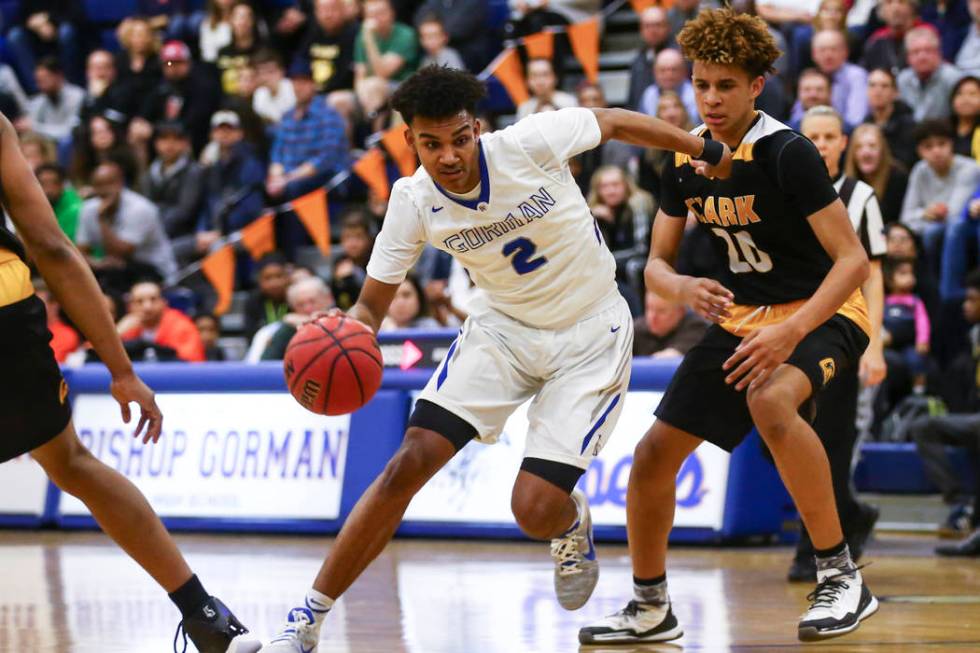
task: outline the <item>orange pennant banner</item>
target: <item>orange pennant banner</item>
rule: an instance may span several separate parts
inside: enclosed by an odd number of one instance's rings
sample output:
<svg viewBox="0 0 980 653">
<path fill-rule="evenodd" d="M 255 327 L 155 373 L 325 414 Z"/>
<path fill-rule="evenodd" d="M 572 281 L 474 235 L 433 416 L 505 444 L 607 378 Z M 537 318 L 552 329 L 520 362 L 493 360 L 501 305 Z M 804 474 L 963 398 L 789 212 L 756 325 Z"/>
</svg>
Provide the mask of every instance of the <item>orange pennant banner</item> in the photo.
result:
<svg viewBox="0 0 980 653">
<path fill-rule="evenodd" d="M 329 218 L 326 197 L 326 190 L 321 188 L 296 199 L 292 201 L 292 207 L 314 242 L 324 256 L 329 256 L 330 248 Z"/>
<path fill-rule="evenodd" d="M 269 212 L 253 221 L 241 230 L 241 241 L 253 260 L 258 260 L 263 256 L 275 250 L 274 219 L 276 214 Z"/>
<path fill-rule="evenodd" d="M 634 12 L 638 15 L 650 7 L 660 6 L 666 9 L 673 4 L 672 0 L 668 3 L 663 1 L 653 0 L 629 0 Z"/>
<path fill-rule="evenodd" d="M 554 33 L 549 31 L 543 31 L 538 33 L 530 35 L 524 38 L 524 44 L 528 57 L 532 59 L 541 58 L 551 60 L 554 52 Z"/>
<path fill-rule="evenodd" d="M 596 84 L 598 80 L 599 58 L 599 19 L 597 15 L 592 18 L 568 27 L 568 35 L 574 54 L 581 64 L 589 80 Z"/>
<path fill-rule="evenodd" d="M 382 137 L 382 142 L 384 146 L 396 163 L 402 176 L 410 176 L 414 174 L 418 166 L 416 154 L 413 148 L 409 146 L 405 139 L 404 133 L 408 128 L 407 124 L 390 128 L 386 131 Z"/>
<path fill-rule="evenodd" d="M 519 105 L 528 100 L 529 96 L 519 55 L 515 48 L 507 48 L 496 60 L 492 73 L 503 85 L 515 106 Z"/>
<path fill-rule="evenodd" d="M 378 148 L 372 148 L 353 165 L 353 170 L 379 198 L 387 200 L 390 194 L 390 186 L 385 164 L 384 156 Z"/>
<path fill-rule="evenodd" d="M 230 244 L 224 246 L 205 257 L 202 262 L 202 272 L 214 288 L 219 297 L 213 311 L 216 315 L 223 315 L 231 306 L 235 275 L 235 257 L 233 248 Z"/>
</svg>

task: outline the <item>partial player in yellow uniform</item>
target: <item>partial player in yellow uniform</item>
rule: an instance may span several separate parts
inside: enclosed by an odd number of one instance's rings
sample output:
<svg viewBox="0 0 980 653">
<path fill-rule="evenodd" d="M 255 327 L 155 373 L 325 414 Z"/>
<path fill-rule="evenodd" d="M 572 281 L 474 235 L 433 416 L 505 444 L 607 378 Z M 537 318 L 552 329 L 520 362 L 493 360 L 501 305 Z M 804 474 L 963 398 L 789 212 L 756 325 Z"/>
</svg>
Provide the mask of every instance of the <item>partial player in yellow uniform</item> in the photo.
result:
<svg viewBox="0 0 980 653">
<path fill-rule="evenodd" d="M 102 294 L 84 258 L 59 228 L 50 205 L 20 151 L 15 130 L 6 118 L 0 115 L 0 199 L 28 250 L 0 223 L 0 463 L 29 452 L 59 488 L 83 501 L 103 530 L 162 586 L 182 613 L 182 627 L 201 653 L 254 653 L 260 645 L 219 599 L 209 596 L 142 494 L 129 480 L 94 457 L 80 442 L 72 424 L 67 387 L 51 350 L 44 303 L 34 294 L 26 261 L 28 251 L 52 292 L 92 345 L 112 375 L 111 393 L 120 405 L 124 421 L 130 422 L 130 403 L 139 405 L 140 415 L 135 437 L 145 429 L 144 444 L 159 439 L 163 419 L 152 392 L 135 374 L 104 303 Z M 127 642 L 106 642 L 107 648 L 128 649 Z"/>
</svg>

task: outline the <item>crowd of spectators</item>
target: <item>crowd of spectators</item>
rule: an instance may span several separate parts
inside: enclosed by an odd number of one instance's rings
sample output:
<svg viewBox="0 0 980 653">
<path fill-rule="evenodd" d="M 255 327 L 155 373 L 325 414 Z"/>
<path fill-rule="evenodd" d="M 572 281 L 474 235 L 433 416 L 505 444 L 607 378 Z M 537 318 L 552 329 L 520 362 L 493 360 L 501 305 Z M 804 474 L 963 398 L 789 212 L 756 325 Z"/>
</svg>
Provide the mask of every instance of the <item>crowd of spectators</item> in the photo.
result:
<svg viewBox="0 0 980 653">
<path fill-rule="evenodd" d="M 323 306 L 349 307 L 357 296 L 386 204 L 349 173 L 354 160 L 400 120 L 386 105 L 392 90 L 418 66 L 433 62 L 479 72 L 501 48 L 501 39 L 577 22 L 602 9 L 598 0 L 513 1 L 501 35 L 488 28 L 489 5 L 483 0 L 253 0 L 209 0 L 196 12 L 192 2 L 140 2 L 142 15 L 123 19 L 111 37 L 92 42 L 81 2 L 32 0 L 5 33 L 5 62 L 0 67 L 0 108 L 20 133 L 22 148 L 63 228 L 88 258 L 120 319 L 120 331 L 157 359 L 203 360 L 221 357 L 222 322 L 209 315 L 215 296 L 201 278 L 179 274 L 264 212 L 330 183 L 334 250 L 329 259 L 299 262 L 312 242 L 297 220 L 276 220 L 277 253 L 257 263 L 240 253 L 236 288 L 250 293 L 242 311 L 250 361 L 276 356 L 298 320 Z M 942 395 L 952 370 L 972 356 L 963 308 L 980 241 L 980 0 L 734 0 L 734 8 L 764 17 L 784 52 L 756 105 L 794 128 L 811 107 L 829 104 L 843 116 L 849 141 L 841 169 L 875 189 L 882 211 L 888 241 L 886 329 L 889 375 L 877 401 L 875 428 L 911 393 Z M 637 319 L 637 355 L 683 353 L 703 327 L 693 316 L 645 291 L 642 276 L 666 153 L 610 142 L 571 161 L 572 171 L 617 262 L 617 280 Z M 647 8 L 641 15 L 621 104 L 689 129 L 700 123 L 688 66 L 677 49 L 676 36 L 686 20 L 716 1 L 676 0 L 669 9 Z M 399 292 L 384 328 L 457 325 L 464 317 L 472 288 L 467 275 L 446 254 L 428 250 Z M 603 107 L 610 87 L 569 75 L 570 43 L 558 33 L 552 58 L 527 58 L 524 65 L 530 98 L 503 115 L 483 116 L 485 131 L 532 113 L 570 106 Z M 713 275 L 717 263 L 703 234 L 689 228 L 676 267 L 687 274 Z M 59 326 L 59 357 L 84 346 Z M 976 374 L 964 382 L 976 389 Z"/>
</svg>

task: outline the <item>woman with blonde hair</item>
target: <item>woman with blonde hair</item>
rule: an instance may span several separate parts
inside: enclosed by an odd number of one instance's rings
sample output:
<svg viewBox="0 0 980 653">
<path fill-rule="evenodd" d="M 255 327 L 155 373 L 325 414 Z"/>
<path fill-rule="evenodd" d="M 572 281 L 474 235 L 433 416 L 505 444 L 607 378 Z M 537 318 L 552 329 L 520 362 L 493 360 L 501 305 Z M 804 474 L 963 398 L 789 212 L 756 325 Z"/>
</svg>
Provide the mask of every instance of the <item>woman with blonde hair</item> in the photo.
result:
<svg viewBox="0 0 980 653">
<path fill-rule="evenodd" d="M 603 240 L 613 254 L 617 270 L 616 275 L 620 290 L 632 307 L 639 307 L 643 286 L 641 277 L 647 256 L 654 204 L 652 196 L 636 186 L 632 178 L 619 166 L 607 165 L 597 169 L 591 179 L 587 201 Z"/>
<path fill-rule="evenodd" d="M 908 183 L 908 175 L 901 165 L 893 159 L 889 146 L 880 127 L 872 123 L 865 123 L 855 128 L 851 135 L 850 142 L 845 159 L 845 174 L 868 184 L 874 189 L 879 201 L 883 219 L 886 224 L 899 220 L 902 204 Z"/>
<path fill-rule="evenodd" d="M 123 20 L 117 30 L 117 37 L 122 47 L 115 57 L 118 84 L 126 89 L 126 94 L 135 99 L 137 105 L 162 81 L 162 70 L 158 56 L 160 41 L 149 20 L 137 17 Z"/>
</svg>

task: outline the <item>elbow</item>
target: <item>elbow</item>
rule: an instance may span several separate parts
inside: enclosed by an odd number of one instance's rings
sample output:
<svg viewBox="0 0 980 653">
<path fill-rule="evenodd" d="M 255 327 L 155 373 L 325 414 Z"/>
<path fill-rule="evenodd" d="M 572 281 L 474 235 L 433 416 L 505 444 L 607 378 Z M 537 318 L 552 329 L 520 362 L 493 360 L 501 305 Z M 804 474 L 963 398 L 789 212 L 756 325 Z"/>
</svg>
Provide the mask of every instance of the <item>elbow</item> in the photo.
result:
<svg viewBox="0 0 980 653">
<path fill-rule="evenodd" d="M 592 110 L 595 115 L 600 128 L 601 136 L 601 141 L 605 142 L 612 139 L 621 139 L 621 132 L 620 128 L 621 122 L 619 119 L 624 110 L 617 108 L 593 108 Z"/>
</svg>

